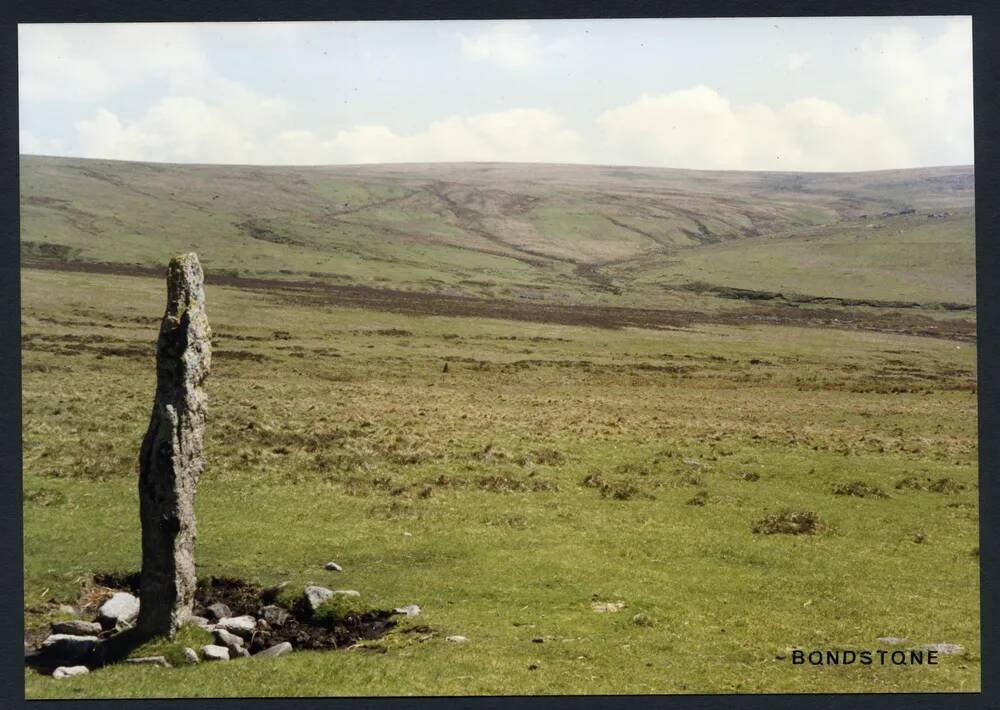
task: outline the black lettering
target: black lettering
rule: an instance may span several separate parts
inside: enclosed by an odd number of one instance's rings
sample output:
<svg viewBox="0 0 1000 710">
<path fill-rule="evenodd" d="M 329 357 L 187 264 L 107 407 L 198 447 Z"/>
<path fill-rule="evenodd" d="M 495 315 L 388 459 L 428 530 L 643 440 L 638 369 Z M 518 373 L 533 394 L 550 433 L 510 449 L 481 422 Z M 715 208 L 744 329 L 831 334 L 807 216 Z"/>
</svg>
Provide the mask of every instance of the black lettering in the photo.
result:
<svg viewBox="0 0 1000 710">
<path fill-rule="evenodd" d="M 804 653 L 802 650 L 797 649 L 792 651 L 792 661 L 794 665 L 802 664 L 805 662 Z"/>
<path fill-rule="evenodd" d="M 884 665 L 885 661 L 885 656 L 887 652 L 886 650 L 879 649 L 877 652 L 879 656 L 879 661 L 880 665 Z"/>
<path fill-rule="evenodd" d="M 871 665 L 872 661 L 872 655 L 870 651 L 864 651 L 860 653 L 861 659 L 861 663 L 864 665 Z"/>
<path fill-rule="evenodd" d="M 823 653 L 820 651 L 814 651 L 809 653 L 808 658 L 810 664 L 815 665 L 822 665 L 823 661 Z M 813 658 L 816 657 L 816 660 Z"/>
<path fill-rule="evenodd" d="M 842 660 L 845 665 L 849 665 L 854 663 L 857 656 L 856 652 L 850 650 L 846 650 L 843 654 Z"/>
<path fill-rule="evenodd" d="M 906 660 L 906 656 L 905 652 L 901 651 L 893 651 L 891 656 L 892 664 L 898 665 L 905 664 Z"/>
<path fill-rule="evenodd" d="M 930 665 L 938 665 L 937 655 L 939 653 L 935 650 L 928 650 L 927 663 Z"/>
<path fill-rule="evenodd" d="M 910 663 L 917 665 L 922 665 L 924 661 L 923 656 L 923 651 L 919 650 L 911 650 L 910 655 Z"/>
<path fill-rule="evenodd" d="M 826 661 L 828 665 L 839 665 L 839 653 L 836 651 L 826 651 Z"/>
</svg>

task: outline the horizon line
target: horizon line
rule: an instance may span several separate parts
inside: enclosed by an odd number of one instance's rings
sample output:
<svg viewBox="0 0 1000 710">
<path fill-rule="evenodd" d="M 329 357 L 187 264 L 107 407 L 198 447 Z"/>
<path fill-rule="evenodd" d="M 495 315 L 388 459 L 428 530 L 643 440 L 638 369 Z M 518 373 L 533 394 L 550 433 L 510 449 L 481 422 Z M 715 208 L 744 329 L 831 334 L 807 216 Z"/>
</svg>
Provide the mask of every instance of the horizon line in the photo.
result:
<svg viewBox="0 0 1000 710">
<path fill-rule="evenodd" d="M 738 168 L 681 168 L 664 166 L 600 163 L 583 163 L 481 160 L 448 161 L 444 160 L 418 161 L 399 161 L 360 163 L 277 164 L 271 163 L 231 163 L 185 162 L 92 157 L 19 152 L 19 159 L 25 157 L 154 165 L 200 167 L 265 168 L 359 168 L 405 166 L 455 165 L 538 166 L 607 168 L 720 173 L 779 173 L 790 174 L 837 175 L 943 169 L 975 168 L 975 163 L 929 165 L 861 170 L 789 170 Z"/>
</svg>

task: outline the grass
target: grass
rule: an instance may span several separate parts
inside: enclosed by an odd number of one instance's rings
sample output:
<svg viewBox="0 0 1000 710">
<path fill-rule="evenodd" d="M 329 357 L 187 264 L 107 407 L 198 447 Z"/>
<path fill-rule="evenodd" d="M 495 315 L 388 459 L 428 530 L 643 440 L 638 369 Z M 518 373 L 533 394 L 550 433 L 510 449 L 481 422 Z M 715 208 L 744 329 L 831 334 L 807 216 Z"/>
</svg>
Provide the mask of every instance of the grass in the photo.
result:
<svg viewBox="0 0 1000 710">
<path fill-rule="evenodd" d="M 25 671 L 28 698 L 232 696 L 979 691 L 980 681 L 975 346 L 941 339 L 815 328 L 697 325 L 675 330 L 603 329 L 298 305 L 262 292 L 208 286 L 208 313 L 216 336 L 206 446 L 208 464 L 198 492 L 198 574 L 358 589 L 367 609 L 418 604 L 424 612 L 363 649 L 167 669 L 116 665 L 61 682 Z M 42 626 L 98 571 L 135 571 L 140 561 L 135 461 L 153 395 L 153 345 L 164 302 L 160 279 L 27 270 L 22 272 L 25 565 L 24 617 L 29 628 Z M 875 649 L 878 636 L 902 636 L 914 643 L 959 643 L 966 649 L 932 667 L 793 667 L 789 649 Z M 824 525 L 815 535 L 754 534 L 755 524 L 785 511 L 815 513 Z M 888 491 L 889 497 L 837 495 L 838 490 Z M 322 569 L 331 558 L 345 567 L 339 574 Z M 445 641 L 452 633 L 468 637 L 464 645 Z M 146 649 L 172 654 L 171 643 Z"/>
</svg>

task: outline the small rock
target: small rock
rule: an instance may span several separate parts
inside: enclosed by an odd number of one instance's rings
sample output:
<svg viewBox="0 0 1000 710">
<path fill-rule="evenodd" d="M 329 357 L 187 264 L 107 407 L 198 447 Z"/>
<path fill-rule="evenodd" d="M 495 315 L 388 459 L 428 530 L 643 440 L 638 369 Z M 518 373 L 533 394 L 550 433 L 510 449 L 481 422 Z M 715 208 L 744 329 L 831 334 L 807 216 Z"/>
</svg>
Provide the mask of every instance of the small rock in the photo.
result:
<svg viewBox="0 0 1000 710">
<path fill-rule="evenodd" d="M 75 617 L 78 617 L 80 614 L 79 610 L 73 606 L 65 604 L 60 604 L 57 611 L 61 614 L 64 614 Z"/>
<path fill-rule="evenodd" d="M 100 634 L 102 630 L 101 624 L 94 622 L 89 622 L 77 619 L 52 623 L 51 627 L 54 634 L 59 634 L 79 636 L 96 636 Z"/>
<path fill-rule="evenodd" d="M 236 656 L 246 658 L 250 658 L 251 656 L 250 652 L 246 648 L 242 647 L 236 651 Z"/>
<path fill-rule="evenodd" d="M 204 645 L 201 650 L 203 658 L 207 661 L 228 661 L 230 658 L 229 650 L 224 646 L 212 645 Z"/>
<path fill-rule="evenodd" d="M 56 679 L 61 679 L 73 676 L 85 674 L 89 673 L 89 669 L 85 666 L 80 665 L 76 666 L 69 666 L 71 667 L 63 666 L 57 667 L 52 674 L 52 677 Z"/>
<path fill-rule="evenodd" d="M 115 592 L 112 597 L 100 606 L 98 620 L 103 628 L 108 629 L 130 624 L 134 622 L 139 612 L 140 602 L 138 598 L 128 592 Z"/>
<path fill-rule="evenodd" d="M 536 643 L 539 644 L 544 643 L 545 639 L 544 637 L 536 637 L 532 638 L 532 643 Z"/>
<path fill-rule="evenodd" d="M 598 613 L 615 613 L 626 607 L 625 601 L 618 600 L 620 601 L 608 602 L 600 602 L 598 601 L 592 602 L 591 606 L 594 611 Z"/>
<path fill-rule="evenodd" d="M 653 626 L 653 619 L 646 614 L 641 612 L 634 615 L 632 619 L 632 623 L 637 626 Z"/>
<path fill-rule="evenodd" d="M 196 615 L 192 615 L 190 618 L 190 622 L 195 625 L 201 628 L 205 629 L 209 629 L 214 628 L 214 624 L 211 623 L 210 620 L 205 617 Z"/>
<path fill-rule="evenodd" d="M 253 616 L 247 615 L 235 617 L 223 618 L 216 625 L 216 630 L 222 629 L 246 639 L 252 636 L 256 628 L 256 620 Z"/>
<path fill-rule="evenodd" d="M 233 616 L 233 614 L 229 607 L 226 604 L 218 602 L 211 605 L 207 608 L 207 612 L 210 614 L 211 618 L 217 621 Z"/>
<path fill-rule="evenodd" d="M 414 617 L 420 615 L 422 609 L 417 605 L 411 604 L 407 606 L 396 608 L 392 611 L 397 614 L 402 614 L 408 617 Z"/>
<path fill-rule="evenodd" d="M 361 596 L 360 592 L 353 590 L 335 590 L 331 593 L 336 596 L 341 596 L 346 597 L 357 598 Z"/>
<path fill-rule="evenodd" d="M 294 650 L 290 642 L 283 642 L 270 647 L 255 654 L 254 657 L 278 657 L 292 652 Z"/>
<path fill-rule="evenodd" d="M 125 660 L 126 663 L 144 665 L 153 665 L 163 667 L 171 667 L 164 656 L 151 656 L 149 657 L 145 657 L 129 658 Z"/>
<path fill-rule="evenodd" d="M 326 588 L 313 585 L 305 586 L 304 592 L 304 596 L 311 610 L 315 613 L 320 606 L 334 596 L 334 592 Z"/>
<path fill-rule="evenodd" d="M 199 658 L 195 650 L 189 647 L 184 647 L 183 652 L 186 663 L 193 665 L 199 663 Z"/>
<path fill-rule="evenodd" d="M 281 627 L 286 623 L 290 615 L 288 611 L 276 605 L 269 605 L 262 607 L 259 611 L 259 618 L 263 621 L 274 627 Z"/>
<path fill-rule="evenodd" d="M 936 644 L 927 644 L 919 647 L 921 650 L 934 651 L 941 654 L 947 655 L 960 653 L 965 650 L 962 645 L 950 643 L 938 643 Z"/>
<path fill-rule="evenodd" d="M 701 462 L 695 459 L 690 459 L 684 458 L 686 459 L 682 459 L 682 462 L 687 465 L 696 466 L 702 466 Z"/>
<path fill-rule="evenodd" d="M 466 637 L 459 635 L 451 635 L 446 637 L 447 641 L 455 643 L 464 643 L 468 641 Z"/>
<path fill-rule="evenodd" d="M 887 637 L 877 637 L 877 642 L 888 645 L 900 645 L 906 643 L 908 639 L 897 637 L 893 637 L 889 636 Z"/>
<path fill-rule="evenodd" d="M 230 652 L 234 654 L 244 647 L 244 640 L 240 637 L 222 628 L 217 628 L 213 630 L 213 637 L 217 644 L 226 647 Z"/>
<path fill-rule="evenodd" d="M 325 564 L 325 569 L 331 571 L 342 571 L 342 567 L 337 563 L 333 561 L 331 561 Z"/>
<path fill-rule="evenodd" d="M 46 657 L 69 663 L 86 660 L 94 653 L 100 642 L 97 636 L 81 636 L 62 634 L 52 634 L 41 643 L 41 651 Z"/>
</svg>

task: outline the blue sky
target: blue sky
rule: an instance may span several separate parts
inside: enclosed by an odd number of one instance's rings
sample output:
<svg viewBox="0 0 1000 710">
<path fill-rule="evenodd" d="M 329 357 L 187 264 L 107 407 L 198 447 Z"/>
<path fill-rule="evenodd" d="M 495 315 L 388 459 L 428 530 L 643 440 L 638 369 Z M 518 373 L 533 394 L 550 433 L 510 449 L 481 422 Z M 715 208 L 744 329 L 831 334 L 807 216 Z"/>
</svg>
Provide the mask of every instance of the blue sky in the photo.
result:
<svg viewBox="0 0 1000 710">
<path fill-rule="evenodd" d="M 22 25 L 19 31 L 21 152 L 175 162 L 302 164 L 478 160 L 627 164 L 716 169 L 856 170 L 973 163 L 971 25 L 968 17 L 810 18 L 437 22 Z"/>
</svg>

